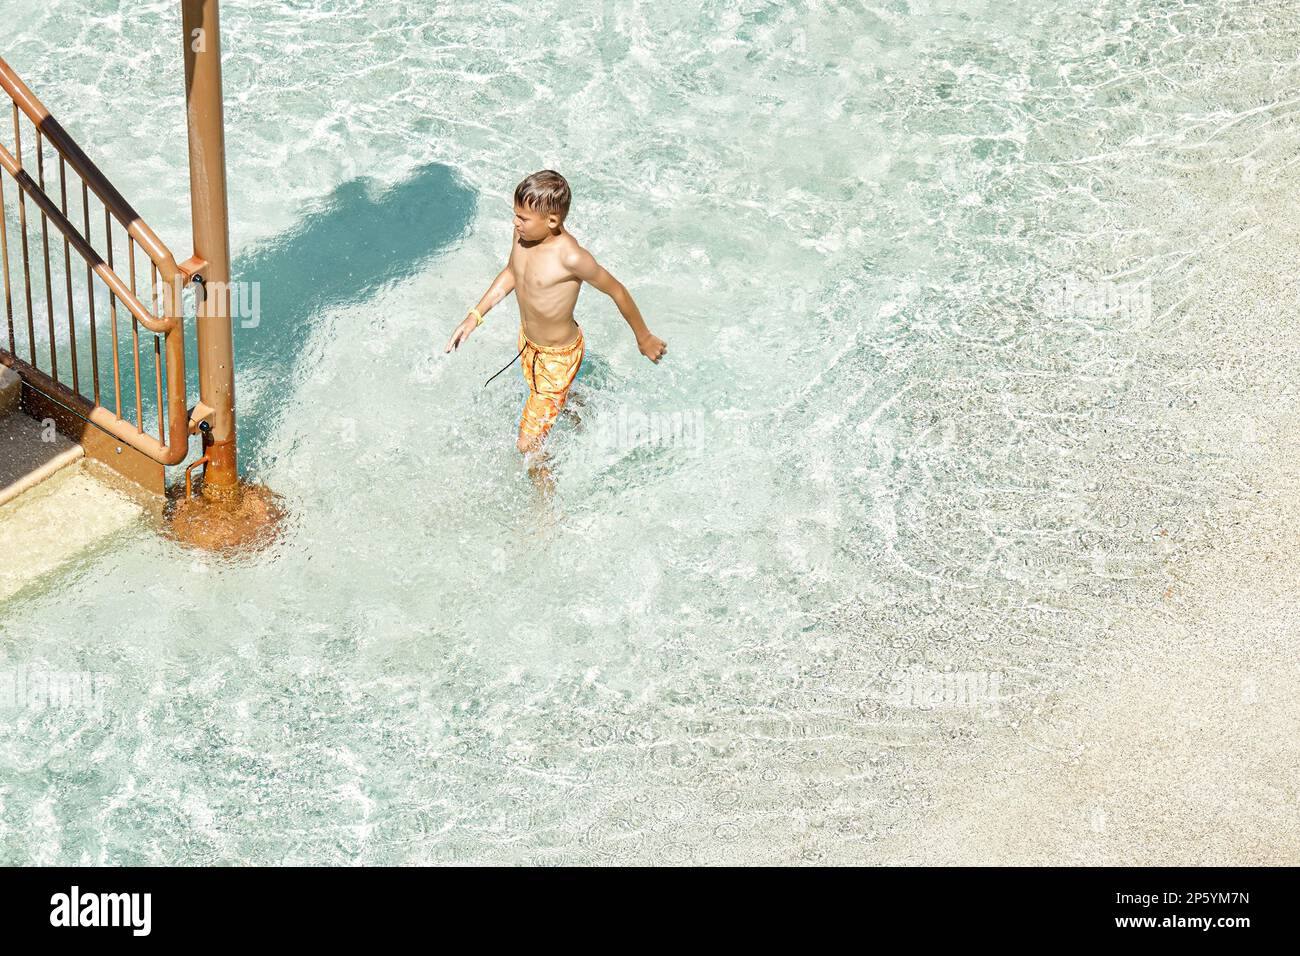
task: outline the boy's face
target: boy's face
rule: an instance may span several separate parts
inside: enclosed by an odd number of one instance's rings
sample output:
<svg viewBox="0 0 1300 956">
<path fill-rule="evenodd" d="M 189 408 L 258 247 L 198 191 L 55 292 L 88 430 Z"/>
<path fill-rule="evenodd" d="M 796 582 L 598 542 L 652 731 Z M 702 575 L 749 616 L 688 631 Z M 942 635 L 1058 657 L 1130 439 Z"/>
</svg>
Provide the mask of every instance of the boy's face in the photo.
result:
<svg viewBox="0 0 1300 956">
<path fill-rule="evenodd" d="M 516 236 L 523 241 L 528 242 L 539 241 L 548 237 L 559 225 L 559 218 L 554 213 L 543 213 L 528 207 L 515 204 L 514 209 L 514 227 Z"/>
</svg>

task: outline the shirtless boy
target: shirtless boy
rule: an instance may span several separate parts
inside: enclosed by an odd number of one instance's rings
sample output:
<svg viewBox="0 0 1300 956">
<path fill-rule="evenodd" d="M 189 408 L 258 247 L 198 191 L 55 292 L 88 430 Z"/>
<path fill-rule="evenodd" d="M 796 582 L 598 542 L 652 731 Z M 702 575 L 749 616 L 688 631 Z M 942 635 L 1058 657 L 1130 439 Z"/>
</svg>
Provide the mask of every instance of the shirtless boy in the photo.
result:
<svg viewBox="0 0 1300 956">
<path fill-rule="evenodd" d="M 536 452 L 565 403 L 584 356 L 584 339 L 572 313 L 583 281 L 610 296 L 634 333 L 641 353 L 656 364 L 667 353 L 667 344 L 649 331 L 628 290 L 598 263 L 563 227 L 571 202 L 570 186 L 558 172 L 543 169 L 524 178 L 514 192 L 514 235 L 508 262 L 466 318 L 458 325 L 446 347 L 446 353 L 458 348 L 484 320 L 484 316 L 514 290 L 522 322 L 517 341 L 524 377 L 530 391 L 520 422 L 517 445 L 521 454 Z"/>
</svg>

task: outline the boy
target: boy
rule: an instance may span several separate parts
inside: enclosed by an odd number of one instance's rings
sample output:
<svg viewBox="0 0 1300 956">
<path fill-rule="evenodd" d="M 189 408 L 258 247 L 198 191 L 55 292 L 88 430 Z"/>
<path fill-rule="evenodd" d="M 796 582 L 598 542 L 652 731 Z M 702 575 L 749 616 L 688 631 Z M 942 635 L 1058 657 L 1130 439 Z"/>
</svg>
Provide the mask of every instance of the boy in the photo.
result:
<svg viewBox="0 0 1300 956">
<path fill-rule="evenodd" d="M 445 352 L 458 348 L 483 321 L 483 316 L 514 290 L 522 322 L 517 341 L 524 375 L 530 391 L 520 420 L 517 448 L 523 454 L 536 452 L 565 404 L 584 355 L 583 335 L 572 314 L 583 281 L 610 296 L 635 334 L 640 352 L 656 364 L 667 352 L 666 344 L 650 332 L 626 288 L 595 261 L 563 227 L 572 200 L 569 185 L 558 172 L 543 169 L 521 180 L 514 193 L 514 235 L 508 262 L 476 305 L 454 331 Z"/>
</svg>

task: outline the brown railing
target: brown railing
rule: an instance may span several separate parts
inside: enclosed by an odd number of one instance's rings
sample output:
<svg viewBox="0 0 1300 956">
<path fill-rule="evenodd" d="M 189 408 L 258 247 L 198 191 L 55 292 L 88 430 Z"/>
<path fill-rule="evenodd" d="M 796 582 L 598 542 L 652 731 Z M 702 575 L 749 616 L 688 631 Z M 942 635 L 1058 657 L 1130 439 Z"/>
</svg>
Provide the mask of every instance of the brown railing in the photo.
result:
<svg viewBox="0 0 1300 956">
<path fill-rule="evenodd" d="M 184 333 L 180 291 L 186 278 L 171 253 L 4 60 L 0 58 L 0 85 L 12 105 L 12 123 L 0 115 L 0 164 L 9 177 L 0 176 L 0 269 L 3 280 L 3 327 L 0 331 L 0 362 L 16 370 L 30 386 L 159 464 L 176 465 L 186 458 L 190 428 L 186 396 Z M 137 284 L 137 250 L 149 270 L 145 304 Z M 118 272 L 124 264 L 114 259 L 114 232 L 125 238 L 126 280 Z M 56 231 L 52 260 L 50 226 Z M 24 152 L 36 162 L 25 166 Z"/>
</svg>

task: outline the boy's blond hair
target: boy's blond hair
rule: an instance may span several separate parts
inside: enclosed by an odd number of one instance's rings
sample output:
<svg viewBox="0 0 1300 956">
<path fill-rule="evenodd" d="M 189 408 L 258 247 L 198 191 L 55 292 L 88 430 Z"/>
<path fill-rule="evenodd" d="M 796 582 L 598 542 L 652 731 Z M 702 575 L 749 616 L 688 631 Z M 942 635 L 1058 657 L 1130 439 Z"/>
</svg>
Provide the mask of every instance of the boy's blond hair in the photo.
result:
<svg viewBox="0 0 1300 956">
<path fill-rule="evenodd" d="M 514 202 L 518 205 L 546 214 L 555 214 L 561 221 L 566 217 L 570 207 L 571 193 L 569 185 L 563 176 L 554 170 L 541 170 L 526 176 L 517 186 L 514 195 Z"/>
</svg>

